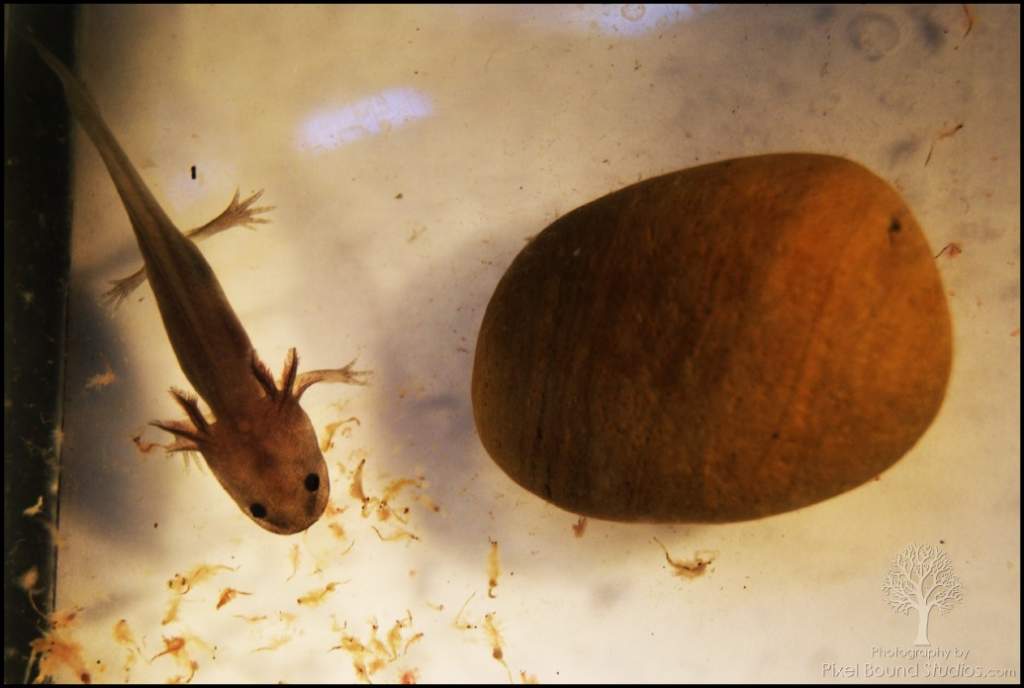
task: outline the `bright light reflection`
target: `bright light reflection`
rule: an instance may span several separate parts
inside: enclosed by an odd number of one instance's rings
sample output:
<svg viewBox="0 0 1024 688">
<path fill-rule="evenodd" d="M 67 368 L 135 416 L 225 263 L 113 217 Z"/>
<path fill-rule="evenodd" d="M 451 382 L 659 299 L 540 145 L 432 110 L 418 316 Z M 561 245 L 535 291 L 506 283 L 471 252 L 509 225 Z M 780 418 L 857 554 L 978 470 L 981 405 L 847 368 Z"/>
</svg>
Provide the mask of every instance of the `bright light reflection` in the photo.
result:
<svg viewBox="0 0 1024 688">
<path fill-rule="evenodd" d="M 300 147 L 307 150 L 322 151 L 333 149 L 365 137 L 387 132 L 391 129 L 428 116 L 432 113 L 432 105 L 426 95 L 412 88 L 389 89 L 347 105 L 318 111 L 309 116 L 301 126 Z"/>
</svg>

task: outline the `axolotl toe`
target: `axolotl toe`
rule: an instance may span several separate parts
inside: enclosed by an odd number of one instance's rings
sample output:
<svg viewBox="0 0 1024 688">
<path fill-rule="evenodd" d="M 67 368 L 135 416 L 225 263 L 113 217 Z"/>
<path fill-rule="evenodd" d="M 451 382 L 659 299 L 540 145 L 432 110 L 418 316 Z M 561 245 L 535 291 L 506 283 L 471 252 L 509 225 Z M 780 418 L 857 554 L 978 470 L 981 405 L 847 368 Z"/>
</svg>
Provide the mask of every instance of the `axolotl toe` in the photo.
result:
<svg viewBox="0 0 1024 688">
<path fill-rule="evenodd" d="M 260 360 L 210 266 L 194 244 L 168 218 L 109 129 L 87 89 L 64 64 L 31 36 L 26 37 L 62 82 L 69 107 L 98 150 L 127 211 L 168 337 L 184 374 L 214 414 L 211 421 L 202 411 L 195 396 L 173 389 L 172 394 L 184 409 L 189 420 L 152 423 L 176 436 L 169 451 L 199 451 L 220 483 L 247 516 L 264 529 L 284 535 L 304 531 L 319 519 L 329 499 L 329 477 L 313 426 L 298 402 L 308 386 L 322 381 L 365 385 L 368 373 L 346 368 L 298 373 L 298 359 L 294 349 L 290 350 L 279 382 Z"/>
</svg>

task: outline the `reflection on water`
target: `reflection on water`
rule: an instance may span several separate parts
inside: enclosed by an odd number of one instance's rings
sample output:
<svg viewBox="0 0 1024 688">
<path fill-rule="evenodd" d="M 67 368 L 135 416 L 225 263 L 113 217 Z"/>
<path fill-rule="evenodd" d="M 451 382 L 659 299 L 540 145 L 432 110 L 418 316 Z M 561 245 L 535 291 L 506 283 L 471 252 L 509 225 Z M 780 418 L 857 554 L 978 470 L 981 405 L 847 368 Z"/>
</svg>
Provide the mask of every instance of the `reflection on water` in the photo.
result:
<svg viewBox="0 0 1024 688">
<path fill-rule="evenodd" d="M 662 29 L 671 24 L 687 20 L 699 13 L 713 9 L 715 5 L 679 4 L 637 4 L 616 5 L 586 5 L 579 8 L 579 18 L 587 23 L 594 22 L 603 33 L 617 35 L 641 35 L 658 28 Z"/>
<path fill-rule="evenodd" d="M 427 96 L 413 88 L 392 88 L 343 106 L 321 110 L 309 116 L 302 125 L 299 145 L 301 149 L 320 151 L 336 148 L 368 136 L 375 135 L 428 116 L 432 113 L 432 105 Z"/>
</svg>

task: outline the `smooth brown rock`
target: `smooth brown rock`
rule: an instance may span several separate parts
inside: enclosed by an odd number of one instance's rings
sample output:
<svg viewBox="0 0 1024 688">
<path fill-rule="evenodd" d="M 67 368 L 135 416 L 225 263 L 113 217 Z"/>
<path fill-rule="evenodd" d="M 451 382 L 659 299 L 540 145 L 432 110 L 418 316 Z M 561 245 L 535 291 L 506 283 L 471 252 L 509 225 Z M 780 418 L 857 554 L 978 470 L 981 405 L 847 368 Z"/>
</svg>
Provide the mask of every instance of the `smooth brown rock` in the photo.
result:
<svg viewBox="0 0 1024 688">
<path fill-rule="evenodd" d="M 719 522 L 757 518 L 813 504 L 862 484 L 895 463 L 923 434 L 939 410 L 950 373 L 952 350 L 949 311 L 931 249 L 898 192 L 860 165 L 828 155 L 788 154 L 735 159 L 676 172 L 635 184 L 584 205 L 554 222 L 524 248 L 500 281 L 485 313 L 477 345 L 472 390 L 477 430 L 488 453 L 520 485 L 567 510 L 592 517 L 626 521 Z"/>
</svg>

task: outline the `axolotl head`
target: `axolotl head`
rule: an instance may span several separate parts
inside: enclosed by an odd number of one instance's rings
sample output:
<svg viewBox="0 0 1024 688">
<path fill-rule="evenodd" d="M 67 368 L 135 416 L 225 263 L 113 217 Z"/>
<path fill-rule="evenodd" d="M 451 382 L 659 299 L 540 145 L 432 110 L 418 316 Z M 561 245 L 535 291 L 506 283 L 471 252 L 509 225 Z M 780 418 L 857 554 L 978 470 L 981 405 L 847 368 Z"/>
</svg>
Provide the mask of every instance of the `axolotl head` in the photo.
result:
<svg viewBox="0 0 1024 688">
<path fill-rule="evenodd" d="M 315 431 L 307 415 L 295 400 L 281 403 L 273 399 L 265 399 L 265 410 L 256 417 L 231 426 L 218 422 L 212 426 L 212 443 L 201 450 L 209 466 L 221 484 L 246 515 L 264 529 L 281 534 L 293 534 L 306 530 L 320 518 L 328 502 L 330 490 L 326 464 L 319 448 Z"/>
<path fill-rule="evenodd" d="M 320 518 L 329 500 L 330 487 L 327 469 L 312 423 L 299 404 L 302 389 L 294 390 L 294 366 L 291 373 L 287 364 L 280 389 L 276 386 L 269 372 L 254 358 L 254 371 L 266 395 L 254 400 L 244 414 L 210 423 L 201 414 L 195 399 L 178 392 L 172 392 L 185 409 L 192 423 L 153 423 L 179 437 L 178 448 L 200 450 L 214 475 L 244 513 L 262 528 L 278 534 L 293 534 L 306 530 Z"/>
</svg>

